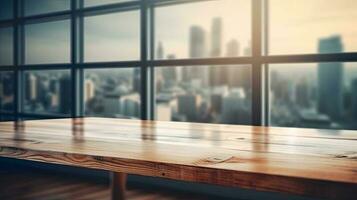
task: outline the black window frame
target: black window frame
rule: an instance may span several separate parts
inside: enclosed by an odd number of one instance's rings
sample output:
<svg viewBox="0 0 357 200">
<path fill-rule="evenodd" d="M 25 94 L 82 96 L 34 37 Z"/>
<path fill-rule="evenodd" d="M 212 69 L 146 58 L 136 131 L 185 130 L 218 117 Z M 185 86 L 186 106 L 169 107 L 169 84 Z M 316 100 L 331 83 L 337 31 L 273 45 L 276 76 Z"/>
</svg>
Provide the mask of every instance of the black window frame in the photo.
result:
<svg viewBox="0 0 357 200">
<path fill-rule="evenodd" d="M 31 70 L 70 70 L 72 89 L 71 99 L 72 105 L 70 117 L 85 117 L 83 95 L 84 69 L 124 68 L 141 67 L 141 119 L 155 120 L 155 111 L 154 70 L 158 67 L 195 66 L 210 65 L 238 65 L 247 64 L 252 67 L 252 125 L 269 125 L 269 64 L 286 63 L 308 63 L 331 62 L 357 62 L 357 52 L 347 52 L 327 54 L 308 54 L 268 55 L 269 17 L 269 0 L 251 0 L 251 28 L 252 55 L 245 57 L 207 58 L 195 58 L 164 60 L 156 60 L 154 42 L 155 7 L 162 6 L 168 6 L 185 3 L 192 3 L 192 0 L 138 0 L 88 7 L 84 7 L 84 0 L 71 0 L 71 10 L 28 16 L 24 15 L 23 0 L 13 0 L 14 18 L 0 21 L 0 27 L 14 27 L 13 36 L 14 51 L 13 56 L 14 63 L 10 66 L 1 66 L 0 71 L 11 71 L 15 73 L 14 84 L 15 92 L 14 104 L 15 109 L 13 114 L 4 113 L 0 114 L 18 119 L 35 118 L 56 118 L 67 117 L 63 115 L 48 115 L 23 112 L 23 104 L 24 72 Z M 83 57 L 83 32 L 84 17 L 88 15 L 98 15 L 106 13 L 126 11 L 127 10 L 140 10 L 140 60 L 132 61 L 99 62 L 85 63 Z M 24 65 L 24 24 L 56 20 L 65 18 L 70 19 L 71 44 L 70 63 L 54 64 Z M 195 0 L 204 2 L 209 0 Z"/>
</svg>

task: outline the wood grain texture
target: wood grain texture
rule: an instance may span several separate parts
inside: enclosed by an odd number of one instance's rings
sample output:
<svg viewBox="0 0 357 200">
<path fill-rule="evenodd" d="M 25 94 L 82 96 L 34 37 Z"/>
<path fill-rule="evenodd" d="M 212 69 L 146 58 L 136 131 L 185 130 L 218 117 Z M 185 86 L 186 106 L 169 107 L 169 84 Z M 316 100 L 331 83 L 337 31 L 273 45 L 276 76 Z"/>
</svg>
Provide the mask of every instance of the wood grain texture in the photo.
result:
<svg viewBox="0 0 357 200">
<path fill-rule="evenodd" d="M 19 122 L 8 122 L 0 123 L 0 156 L 50 163 L 78 166 L 90 168 L 101 169 L 117 172 L 174 179 L 188 181 L 287 193 L 333 199 L 355 199 L 357 192 L 357 131 L 345 131 L 310 129 L 257 127 L 249 126 L 186 123 L 95 118 L 79 118 L 75 119 L 43 120 Z"/>
</svg>

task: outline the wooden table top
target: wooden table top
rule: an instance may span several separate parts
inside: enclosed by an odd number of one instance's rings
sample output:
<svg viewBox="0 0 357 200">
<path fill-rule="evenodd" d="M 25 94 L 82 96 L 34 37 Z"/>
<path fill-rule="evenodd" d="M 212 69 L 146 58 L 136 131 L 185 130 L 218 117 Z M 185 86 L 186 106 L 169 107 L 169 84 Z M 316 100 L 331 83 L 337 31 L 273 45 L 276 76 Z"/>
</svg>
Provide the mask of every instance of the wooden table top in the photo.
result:
<svg viewBox="0 0 357 200">
<path fill-rule="evenodd" d="M 346 131 L 311 129 L 267 127 L 189 123 L 185 123 L 99 118 L 80 118 L 74 119 L 41 120 L 17 122 L 0 122 L 0 156 L 50 163 L 69 165 L 141 175 L 167 178 L 188 181 L 287 193 L 334 199 L 355 199 L 357 194 L 357 131 Z"/>
</svg>

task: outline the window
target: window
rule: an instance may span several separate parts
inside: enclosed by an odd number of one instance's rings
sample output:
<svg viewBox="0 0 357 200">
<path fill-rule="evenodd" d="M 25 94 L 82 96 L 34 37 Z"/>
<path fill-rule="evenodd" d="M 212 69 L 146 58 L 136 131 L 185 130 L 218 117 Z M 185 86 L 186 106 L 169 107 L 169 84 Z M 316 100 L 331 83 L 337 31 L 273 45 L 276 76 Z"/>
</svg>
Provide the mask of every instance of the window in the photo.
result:
<svg viewBox="0 0 357 200">
<path fill-rule="evenodd" d="M 70 59 L 70 23 L 68 19 L 63 21 L 59 21 L 49 22 L 37 24 L 30 24 L 25 26 L 25 64 L 40 64 L 63 63 L 69 63 Z"/>
<path fill-rule="evenodd" d="M 13 65 L 13 28 L 11 27 L 9 28 L 0 28 L 0 66 L 6 66 Z"/>
<path fill-rule="evenodd" d="M 270 119 L 272 125 L 318 128 L 357 129 L 357 63 L 350 63 L 330 62 L 328 63 L 313 63 L 291 64 L 280 64 L 270 65 L 270 94 L 271 112 Z"/>
<path fill-rule="evenodd" d="M 87 62 L 112 61 L 133 60 L 139 60 L 140 56 L 140 26 L 139 11 L 129 11 L 125 12 L 121 12 L 112 14 L 98 15 L 87 17 L 84 20 L 84 60 Z M 107 23 L 109 22 L 116 22 L 114 23 Z"/>
<path fill-rule="evenodd" d="M 0 20 L 7 20 L 13 18 L 13 0 L 1 0 L 0 3 Z"/>
<path fill-rule="evenodd" d="M 62 11 L 71 9 L 70 8 L 70 1 L 72 0 L 24 0 L 24 8 L 25 16 L 42 14 L 47 13 Z"/>
<path fill-rule="evenodd" d="M 1 73 L 0 71 L 0 113 L 14 113 L 14 73 L 6 71 L 2 71 Z"/>
<path fill-rule="evenodd" d="M 24 110 L 26 113 L 53 114 L 70 114 L 71 110 L 71 98 L 69 98 L 71 94 L 71 80 L 70 76 L 69 71 L 55 70 L 49 71 L 29 71 L 24 73 Z"/>
<path fill-rule="evenodd" d="M 87 7 L 96 6 L 108 4 L 119 3 L 125 2 L 136 1 L 134 0 L 84 0 L 84 6 Z"/>
<path fill-rule="evenodd" d="M 282 0 L 269 0 L 270 16 L 269 28 L 270 32 L 269 45 L 271 54 L 298 54 L 321 53 L 335 53 L 357 51 L 357 28 L 355 25 L 355 20 L 357 17 L 357 3 L 353 0 L 313 0 L 292 0 L 288 1 Z M 321 46 L 321 43 L 328 40 L 335 40 L 335 43 L 330 44 L 330 48 L 326 46 Z"/>
<path fill-rule="evenodd" d="M 205 66 L 183 67 L 160 67 L 155 70 L 156 102 L 156 115 L 158 120 L 188 121 L 193 122 L 219 123 L 230 124 L 251 124 L 251 71 L 250 66 L 233 66 Z"/>
<path fill-rule="evenodd" d="M 126 118 L 140 118 L 140 68 L 125 68 L 121 69 L 103 69 L 85 70 L 85 78 L 83 86 L 84 94 L 85 114 L 88 116 L 100 116 Z"/>
<path fill-rule="evenodd" d="M 243 0 L 225 0 L 223 1 L 210 1 L 181 4 L 176 4 L 169 6 L 160 6 L 155 9 L 155 46 L 157 50 L 156 59 L 166 59 L 170 57 L 181 58 L 225 57 L 246 56 L 251 56 L 251 1 Z M 237 46 L 235 53 L 230 50 L 231 46 Z"/>
<path fill-rule="evenodd" d="M 150 1 L 136 0 L 26 0 L 18 1 L 0 0 L 0 120 L 21 118 L 30 119 L 51 117 L 94 116 L 233 124 L 244 124 L 357 130 L 357 45 L 357 34 L 354 21 L 356 17 L 357 1 L 351 0 L 292 0 L 288 2 L 284 0 L 214 0 L 186 1 L 176 0 Z"/>
</svg>

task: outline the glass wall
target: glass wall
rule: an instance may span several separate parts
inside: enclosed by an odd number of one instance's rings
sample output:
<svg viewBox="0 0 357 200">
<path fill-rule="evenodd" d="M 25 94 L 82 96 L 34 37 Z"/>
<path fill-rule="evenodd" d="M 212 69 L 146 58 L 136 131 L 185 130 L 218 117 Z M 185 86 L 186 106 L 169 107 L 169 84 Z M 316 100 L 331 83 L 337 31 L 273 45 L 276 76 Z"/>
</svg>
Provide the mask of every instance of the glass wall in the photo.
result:
<svg viewBox="0 0 357 200">
<path fill-rule="evenodd" d="M 232 66 L 208 66 L 174 67 L 160 67 L 155 69 L 156 107 L 156 119 L 161 120 L 166 120 L 196 122 L 214 123 L 235 124 L 250 124 L 251 122 L 251 67 L 250 65 L 242 66 L 230 65 Z"/>
<path fill-rule="evenodd" d="M 356 129 L 356 94 L 357 32 L 353 21 L 356 17 L 357 1 L 351 0 L 290 0 L 214 0 L 187 1 L 175 0 L 149 1 L 133 0 L 26 0 L 20 1 L 2 0 L 0 4 L 0 120 L 19 118 L 95 116 L 231 124 L 243 124 L 344 129 Z"/>
</svg>

